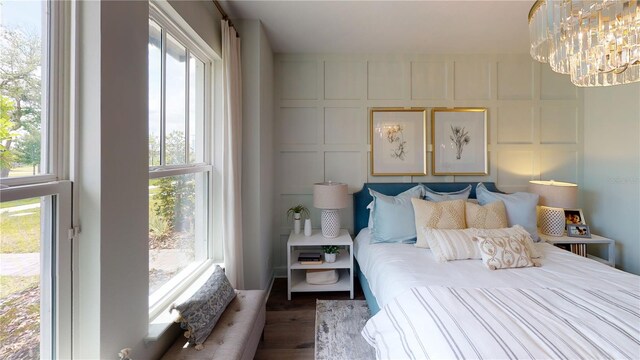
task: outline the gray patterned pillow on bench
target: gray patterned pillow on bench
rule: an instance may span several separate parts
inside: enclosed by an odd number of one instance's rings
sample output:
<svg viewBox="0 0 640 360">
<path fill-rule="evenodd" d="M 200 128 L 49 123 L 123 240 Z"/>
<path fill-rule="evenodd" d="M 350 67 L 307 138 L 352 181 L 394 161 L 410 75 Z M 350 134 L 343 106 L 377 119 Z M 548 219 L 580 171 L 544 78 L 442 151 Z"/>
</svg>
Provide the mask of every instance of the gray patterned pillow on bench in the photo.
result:
<svg viewBox="0 0 640 360">
<path fill-rule="evenodd" d="M 189 342 L 196 345 L 196 350 L 201 350 L 203 347 L 203 343 L 212 331 L 217 322 L 228 305 L 236 295 L 235 291 L 220 266 L 216 265 L 214 272 L 200 289 L 186 301 L 178 305 L 173 304 L 170 310 L 176 309 L 179 313 L 181 317 L 176 321 L 181 323 L 181 328 L 186 330 L 184 336 L 189 339 Z"/>
</svg>

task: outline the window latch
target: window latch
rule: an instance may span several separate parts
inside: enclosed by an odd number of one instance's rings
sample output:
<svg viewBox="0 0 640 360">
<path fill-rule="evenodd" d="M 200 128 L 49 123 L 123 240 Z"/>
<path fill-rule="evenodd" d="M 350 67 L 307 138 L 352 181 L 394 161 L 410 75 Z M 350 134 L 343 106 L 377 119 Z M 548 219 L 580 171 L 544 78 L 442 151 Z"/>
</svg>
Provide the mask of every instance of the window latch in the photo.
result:
<svg viewBox="0 0 640 360">
<path fill-rule="evenodd" d="M 69 240 L 74 240 L 80 232 L 80 228 L 81 227 L 78 226 L 68 229 L 68 236 Z"/>
</svg>

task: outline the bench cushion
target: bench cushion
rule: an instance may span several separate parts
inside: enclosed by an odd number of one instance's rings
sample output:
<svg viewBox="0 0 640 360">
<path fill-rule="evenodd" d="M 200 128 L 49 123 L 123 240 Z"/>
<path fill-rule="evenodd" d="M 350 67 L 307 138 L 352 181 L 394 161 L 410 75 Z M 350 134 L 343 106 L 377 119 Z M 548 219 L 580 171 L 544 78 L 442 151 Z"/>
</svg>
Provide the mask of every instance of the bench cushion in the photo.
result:
<svg viewBox="0 0 640 360">
<path fill-rule="evenodd" d="M 184 347 L 188 340 L 181 335 L 178 338 L 161 359 L 186 359 L 230 359 L 253 359 L 264 327 L 265 319 L 265 290 L 239 290 L 237 295 L 228 306 L 218 321 L 213 331 L 204 343 L 204 349 L 196 350 L 194 346 Z"/>
</svg>

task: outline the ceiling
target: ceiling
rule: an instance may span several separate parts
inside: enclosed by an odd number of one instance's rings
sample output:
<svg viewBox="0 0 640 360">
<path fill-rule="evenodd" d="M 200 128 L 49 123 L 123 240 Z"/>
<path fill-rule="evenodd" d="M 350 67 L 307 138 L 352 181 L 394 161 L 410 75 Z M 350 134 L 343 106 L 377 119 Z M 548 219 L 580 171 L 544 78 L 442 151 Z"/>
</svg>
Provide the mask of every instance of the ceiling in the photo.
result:
<svg viewBox="0 0 640 360">
<path fill-rule="evenodd" d="M 274 53 L 394 53 L 449 54 L 472 54 L 529 53 L 527 14 L 534 0 L 492 1 L 479 0 L 471 1 L 448 0 L 396 1 L 391 0 L 383 1 L 260 1 L 229 0 L 220 2 L 232 19 L 256 19 L 261 20 Z"/>
</svg>

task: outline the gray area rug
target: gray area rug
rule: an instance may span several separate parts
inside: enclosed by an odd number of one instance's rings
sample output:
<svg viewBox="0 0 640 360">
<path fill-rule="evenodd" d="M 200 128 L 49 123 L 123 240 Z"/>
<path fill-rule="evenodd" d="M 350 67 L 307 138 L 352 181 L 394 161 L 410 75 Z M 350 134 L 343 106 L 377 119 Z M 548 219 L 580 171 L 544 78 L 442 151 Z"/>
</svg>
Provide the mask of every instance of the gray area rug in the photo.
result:
<svg viewBox="0 0 640 360">
<path fill-rule="evenodd" d="M 315 360 L 356 360 L 375 359 L 374 349 L 362 337 L 361 332 L 370 316 L 368 307 L 365 300 L 317 300 L 316 307 Z"/>
</svg>

